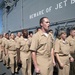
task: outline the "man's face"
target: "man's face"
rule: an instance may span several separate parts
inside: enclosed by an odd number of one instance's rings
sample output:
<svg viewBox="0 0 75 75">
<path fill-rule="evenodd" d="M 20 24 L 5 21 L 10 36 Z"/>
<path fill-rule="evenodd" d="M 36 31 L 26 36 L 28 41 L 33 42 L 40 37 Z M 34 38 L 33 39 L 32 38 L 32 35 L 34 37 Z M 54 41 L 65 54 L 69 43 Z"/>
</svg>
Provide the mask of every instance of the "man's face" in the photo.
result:
<svg viewBox="0 0 75 75">
<path fill-rule="evenodd" d="M 33 35 L 31 32 L 30 36 L 32 37 Z"/>
<path fill-rule="evenodd" d="M 12 32 L 11 37 L 13 40 L 15 37 L 15 36 Z"/>
<path fill-rule="evenodd" d="M 21 33 L 19 31 L 17 35 L 20 37 L 21 35 Z"/>
<path fill-rule="evenodd" d="M 75 30 L 72 30 L 71 33 L 72 36 L 75 37 Z"/>
<path fill-rule="evenodd" d="M 49 29 L 50 22 L 48 18 L 44 18 L 42 23 L 41 24 L 42 28 L 46 31 L 50 30 Z"/>
<path fill-rule="evenodd" d="M 9 39 L 9 34 L 8 35 L 7 33 L 6 38 Z"/>
<path fill-rule="evenodd" d="M 66 39 L 67 35 L 68 34 L 64 33 L 61 35 L 61 38 Z"/>
</svg>

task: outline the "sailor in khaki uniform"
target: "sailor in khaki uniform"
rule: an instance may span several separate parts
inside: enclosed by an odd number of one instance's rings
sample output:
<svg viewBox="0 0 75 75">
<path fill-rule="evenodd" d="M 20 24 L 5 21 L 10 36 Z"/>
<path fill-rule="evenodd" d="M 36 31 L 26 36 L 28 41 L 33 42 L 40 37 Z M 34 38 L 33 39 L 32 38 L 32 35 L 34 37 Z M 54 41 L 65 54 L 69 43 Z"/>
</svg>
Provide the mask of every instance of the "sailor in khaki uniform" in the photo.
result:
<svg viewBox="0 0 75 75">
<path fill-rule="evenodd" d="M 74 59 L 75 60 L 75 28 L 72 28 L 70 31 L 70 35 L 66 38 L 68 39 L 66 39 L 69 44 L 70 48 L 70 51 L 71 55 Z M 71 63 L 70 66 L 71 64 L 70 71 L 70 75 L 74 75 L 75 73 L 75 61 Z"/>
<path fill-rule="evenodd" d="M 66 32 L 62 30 L 58 32 L 60 33 L 58 34 L 59 36 L 59 41 L 58 38 L 55 42 L 55 52 L 56 58 L 58 62 L 58 75 L 69 75 L 70 63 L 69 58 L 70 60 L 73 59 L 70 54 L 70 48 L 69 43 L 65 40 L 67 35 L 66 36 Z"/>
<path fill-rule="evenodd" d="M 12 32 L 10 36 L 11 38 L 6 46 L 6 47 L 8 50 L 8 52 L 10 60 L 10 64 L 12 75 L 14 75 L 15 72 L 17 72 L 17 51 L 18 45 L 15 40 L 15 36 Z M 14 66 L 14 65 L 16 61 L 16 66 Z M 15 71 L 14 72 L 14 70 L 15 70 Z"/>
<path fill-rule="evenodd" d="M 22 63 L 22 75 L 31 75 L 31 57 L 30 46 L 30 42 L 28 38 L 28 31 L 24 29 L 23 31 L 22 29 L 23 38 L 20 39 L 19 43 L 20 47 L 19 45 L 20 49 L 20 59 Z"/>
<path fill-rule="evenodd" d="M 15 41 L 18 42 L 18 41 L 21 37 L 21 32 L 18 32 L 15 38 Z"/>
<path fill-rule="evenodd" d="M 6 44 L 8 44 L 9 38 L 9 34 L 7 32 L 5 35 L 5 39 L 2 43 L 2 48 L 4 49 L 5 59 L 6 67 L 9 68 L 9 58 L 8 53 L 8 49 L 6 49 Z"/>
<path fill-rule="evenodd" d="M 28 39 L 30 40 L 30 44 L 32 42 L 33 32 L 31 31 L 29 31 Z"/>
<path fill-rule="evenodd" d="M 2 61 L 2 55 L 3 51 L 1 46 L 2 42 L 2 35 L 0 33 L 0 61 Z"/>
<path fill-rule="evenodd" d="M 19 45 L 19 41 L 22 37 L 22 36 L 21 32 L 18 32 L 15 38 L 15 40 Z M 21 66 L 22 65 L 20 61 L 18 63 L 17 61 L 18 68 L 18 72 L 20 70 Z M 17 49 L 17 51 L 18 51 L 18 50 Z M 17 52 L 17 54 L 18 54 L 18 53 Z"/>
<path fill-rule="evenodd" d="M 3 64 L 6 65 L 5 59 L 5 55 L 4 50 L 2 47 L 3 51 L 2 57 L 3 61 Z M 5 39 L 5 35 L 6 33 L 3 34 L 2 42 L 4 42 L 6 38 Z"/>
<path fill-rule="evenodd" d="M 37 33 L 33 35 L 32 41 L 30 49 L 32 53 L 32 57 L 35 69 L 36 73 L 39 75 L 53 75 L 53 63 L 51 53 L 51 51 L 53 47 L 53 42 L 50 34 L 48 34 L 48 31 L 50 23 L 48 18 L 46 17 L 42 17 L 40 20 L 40 22 L 41 30 L 37 32 Z"/>
</svg>

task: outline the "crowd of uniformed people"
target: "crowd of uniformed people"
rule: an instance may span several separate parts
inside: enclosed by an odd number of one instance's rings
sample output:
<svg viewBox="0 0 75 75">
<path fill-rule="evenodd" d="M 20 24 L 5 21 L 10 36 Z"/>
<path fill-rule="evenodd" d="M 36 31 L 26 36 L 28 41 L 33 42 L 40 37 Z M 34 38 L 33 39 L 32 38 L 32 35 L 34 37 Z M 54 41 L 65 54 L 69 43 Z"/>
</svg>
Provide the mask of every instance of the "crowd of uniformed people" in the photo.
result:
<svg viewBox="0 0 75 75">
<path fill-rule="evenodd" d="M 10 67 L 11 71 L 11 75 L 15 75 L 15 73 L 19 73 L 20 68 L 22 72 L 22 75 L 33 75 L 34 71 L 36 74 L 37 75 L 75 75 L 75 28 L 71 28 L 70 30 L 70 34 L 68 37 L 66 31 L 64 30 L 60 30 L 58 33 L 57 37 L 55 38 L 54 39 L 53 32 L 50 28 L 50 22 L 48 18 L 46 17 L 42 17 L 39 22 L 40 26 L 35 32 L 33 35 L 33 32 L 28 32 L 28 30 L 24 29 L 23 28 L 22 32 L 18 32 L 16 36 L 15 35 L 14 33 L 5 33 L 2 35 L 0 35 L 0 61 L 4 62 L 3 63 L 7 68 L 8 70 Z"/>
</svg>

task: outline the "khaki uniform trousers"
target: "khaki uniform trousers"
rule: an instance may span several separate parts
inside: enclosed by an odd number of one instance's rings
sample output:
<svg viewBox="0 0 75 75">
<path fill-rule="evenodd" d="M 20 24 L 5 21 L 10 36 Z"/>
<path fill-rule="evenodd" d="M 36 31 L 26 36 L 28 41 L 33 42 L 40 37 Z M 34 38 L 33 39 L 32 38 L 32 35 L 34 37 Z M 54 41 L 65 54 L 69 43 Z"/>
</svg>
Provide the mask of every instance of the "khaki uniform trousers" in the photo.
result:
<svg viewBox="0 0 75 75">
<path fill-rule="evenodd" d="M 9 67 L 9 55 L 7 54 L 6 56 L 3 50 L 2 54 L 3 64 L 6 64 L 6 67 Z"/>
<path fill-rule="evenodd" d="M 9 55 L 8 54 L 6 55 L 5 56 L 6 67 L 9 67 Z"/>
<path fill-rule="evenodd" d="M 13 73 L 17 72 L 18 67 L 17 64 L 17 55 L 15 55 L 10 53 L 9 55 L 10 61 L 11 72 Z"/>
<path fill-rule="evenodd" d="M 60 56 L 60 58 L 61 62 L 65 65 L 64 66 L 62 69 L 59 65 L 58 70 L 58 75 L 69 75 L 70 67 L 69 56 Z"/>
<path fill-rule="evenodd" d="M 21 71 L 22 69 L 22 75 L 31 75 L 31 56 L 27 57 L 25 53 L 21 51 L 20 53 L 21 63 L 22 61 L 22 66 Z"/>
<path fill-rule="evenodd" d="M 70 75 L 75 75 L 75 53 L 73 53 L 70 55 L 74 58 L 74 62 L 71 62 L 70 65 Z"/>
<path fill-rule="evenodd" d="M 3 50 L 2 58 L 3 60 L 3 64 L 6 64 L 5 58 L 5 54 Z"/>
<path fill-rule="evenodd" d="M 53 75 L 53 67 L 52 58 L 51 57 L 41 56 L 38 55 L 37 58 L 37 63 L 40 70 L 40 74 L 36 74 L 39 75 Z"/>
</svg>

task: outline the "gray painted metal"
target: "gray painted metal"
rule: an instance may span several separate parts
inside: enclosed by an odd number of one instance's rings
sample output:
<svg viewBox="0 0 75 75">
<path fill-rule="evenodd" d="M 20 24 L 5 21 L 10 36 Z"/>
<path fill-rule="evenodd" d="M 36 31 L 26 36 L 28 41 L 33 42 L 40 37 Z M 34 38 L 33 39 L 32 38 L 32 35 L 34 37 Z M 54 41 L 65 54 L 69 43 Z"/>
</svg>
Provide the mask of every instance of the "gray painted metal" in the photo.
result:
<svg viewBox="0 0 75 75">
<path fill-rule="evenodd" d="M 6 24 L 7 22 L 6 28 L 4 28 L 5 30 L 3 31 L 10 31 L 8 30 L 13 31 L 15 31 L 20 30 L 26 28 L 31 28 L 38 27 L 39 25 L 39 19 L 44 16 L 48 17 L 50 20 L 51 24 L 54 23 L 56 23 L 60 21 L 62 22 L 62 21 L 75 18 L 75 0 L 60 0 L 62 1 L 58 0 L 51 0 L 53 1 L 49 0 L 31 0 L 33 1 L 29 0 L 20 0 L 16 3 L 18 4 L 12 8 L 14 9 L 5 17 L 7 17 L 6 20 L 7 18 Z M 5 23 L 3 23 L 4 25 L 5 27 Z M 2 19 L 4 20 L 6 19 Z M 6 21 L 2 21 L 4 22 Z"/>
</svg>

